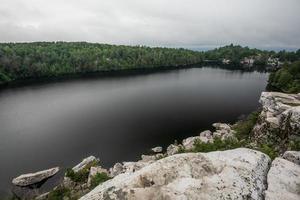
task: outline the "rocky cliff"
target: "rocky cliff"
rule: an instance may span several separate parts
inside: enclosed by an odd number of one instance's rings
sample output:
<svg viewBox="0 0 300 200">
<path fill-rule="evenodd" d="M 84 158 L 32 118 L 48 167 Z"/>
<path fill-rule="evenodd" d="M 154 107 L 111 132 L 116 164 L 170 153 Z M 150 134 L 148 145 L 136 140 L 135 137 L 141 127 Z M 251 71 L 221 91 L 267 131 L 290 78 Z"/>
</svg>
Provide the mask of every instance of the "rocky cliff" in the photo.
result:
<svg viewBox="0 0 300 200">
<path fill-rule="evenodd" d="M 267 172 L 269 168 L 270 158 L 262 153 L 248 149 L 240 149 L 230 150 L 221 152 L 201 153 L 187 153 L 174 155 L 157 161 L 133 173 L 123 173 L 108 181 L 100 185 L 88 194 L 81 198 L 81 200 L 116 199 L 163 199 L 167 200 L 184 199 L 263 199 L 263 193 L 266 188 L 266 184 Z"/>
<path fill-rule="evenodd" d="M 188 153 L 178 154 L 171 156 L 146 164 L 136 171 L 127 170 L 114 177 L 114 178 L 100 185 L 84 196 L 79 200 L 99 200 L 106 199 L 113 200 L 124 199 L 137 200 L 141 199 L 162 200 L 166 200 L 213 199 L 246 199 L 261 200 L 259 199 L 276 200 L 288 199 L 295 200 L 300 199 L 300 167 L 299 162 L 300 152 L 287 152 L 283 158 L 276 158 L 270 166 L 271 161 L 269 157 L 261 152 L 239 147 L 238 149 L 223 151 L 218 151 L 207 153 Z"/>
<path fill-rule="evenodd" d="M 289 94 L 274 92 L 262 92 L 259 102 L 261 103 L 262 107 L 262 111 L 256 124 L 253 130 L 252 140 L 257 143 L 264 144 L 270 143 L 275 144 L 280 152 L 281 153 L 287 149 L 290 141 L 299 141 L 300 133 L 300 94 Z"/>
</svg>

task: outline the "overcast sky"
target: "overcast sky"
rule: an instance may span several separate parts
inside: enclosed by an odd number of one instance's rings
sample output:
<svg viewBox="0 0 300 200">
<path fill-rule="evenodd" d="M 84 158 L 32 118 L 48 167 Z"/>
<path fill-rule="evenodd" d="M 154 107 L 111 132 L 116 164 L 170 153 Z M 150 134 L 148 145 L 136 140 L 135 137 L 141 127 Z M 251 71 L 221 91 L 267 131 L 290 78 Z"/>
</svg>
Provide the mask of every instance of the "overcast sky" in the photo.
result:
<svg viewBox="0 0 300 200">
<path fill-rule="evenodd" d="M 217 46 L 231 43 L 259 47 L 277 47 L 300 48 L 300 0 L 0 0 L 0 42 L 40 41 L 84 41 L 104 43 L 123 44 L 135 45 L 139 44 L 155 46 L 169 46 L 198 47 Z"/>
</svg>

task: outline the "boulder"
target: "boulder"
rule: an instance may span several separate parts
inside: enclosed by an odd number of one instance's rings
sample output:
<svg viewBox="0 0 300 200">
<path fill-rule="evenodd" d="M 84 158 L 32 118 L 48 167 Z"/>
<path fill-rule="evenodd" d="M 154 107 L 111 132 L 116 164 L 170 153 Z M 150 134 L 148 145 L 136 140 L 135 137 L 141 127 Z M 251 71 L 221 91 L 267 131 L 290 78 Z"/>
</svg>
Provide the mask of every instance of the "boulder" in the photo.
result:
<svg viewBox="0 0 300 200">
<path fill-rule="evenodd" d="M 81 162 L 71 169 L 75 172 L 78 172 L 83 169 L 88 165 L 94 162 L 99 162 L 99 158 L 98 160 L 97 158 L 93 156 L 90 156 L 82 160 L 82 162 Z"/>
<path fill-rule="evenodd" d="M 33 173 L 24 174 L 17 177 L 12 180 L 12 183 L 17 186 L 22 186 L 22 187 L 31 185 L 39 183 L 53 176 L 59 171 L 59 167 L 54 167 L 56 168 L 53 168 L 37 172 Z"/>
<path fill-rule="evenodd" d="M 164 157 L 165 154 L 159 153 L 158 153 L 154 155 L 143 155 L 141 156 L 141 160 L 137 161 L 140 162 L 149 162 L 147 163 L 155 161 L 163 157 Z"/>
<path fill-rule="evenodd" d="M 217 137 L 222 139 L 220 140 L 225 140 L 231 138 L 235 138 L 235 131 L 231 129 L 231 126 L 227 124 L 223 123 L 214 123 L 213 126 L 214 127 L 216 128 L 216 131 L 212 133 L 213 137 Z"/>
<path fill-rule="evenodd" d="M 176 145 L 172 144 L 168 146 L 167 149 L 167 155 L 170 156 L 176 154 L 179 150 L 180 149 L 179 145 Z"/>
<path fill-rule="evenodd" d="M 213 134 L 210 130 L 206 130 L 204 131 L 199 134 L 200 138 L 199 138 L 202 142 L 206 143 L 209 142 L 213 142 Z"/>
<path fill-rule="evenodd" d="M 182 144 L 186 150 L 190 150 L 194 148 L 194 145 L 197 140 L 200 140 L 200 136 L 197 136 L 193 137 L 189 137 L 183 140 L 182 143 Z"/>
<path fill-rule="evenodd" d="M 294 163 L 298 165 L 300 165 L 300 151 L 287 151 L 283 154 L 283 158 Z"/>
<path fill-rule="evenodd" d="M 159 146 L 157 147 L 155 147 L 151 149 L 154 153 L 161 153 L 163 150 L 163 148 Z"/>
<path fill-rule="evenodd" d="M 109 169 L 110 175 L 111 176 L 113 177 L 118 175 L 122 173 L 123 173 L 123 165 L 120 163 L 116 163 L 113 167 Z"/>
<path fill-rule="evenodd" d="M 109 173 L 111 177 L 114 177 L 120 174 L 124 174 L 125 173 L 129 174 L 135 172 L 152 163 L 157 160 L 155 159 L 150 159 L 148 160 L 143 160 L 136 162 L 123 162 L 123 164 L 119 163 L 116 163 L 113 167 L 109 169 Z"/>
<path fill-rule="evenodd" d="M 284 159 L 280 158 L 276 158 L 272 163 L 272 165 L 270 169 L 267 177 L 268 183 L 268 188 L 266 192 L 265 193 L 265 199 L 268 200 L 281 200 L 285 199 L 292 200 L 299 200 L 300 198 L 300 193 L 299 189 L 300 183 L 300 166 L 294 163 Z"/>
<path fill-rule="evenodd" d="M 212 126 L 216 128 L 216 130 L 225 130 L 230 131 L 231 129 L 230 125 L 223 123 L 214 123 Z"/>
<path fill-rule="evenodd" d="M 194 148 L 194 143 L 197 141 L 201 141 L 205 143 L 210 142 L 214 141 L 213 140 L 212 132 L 208 130 L 202 132 L 198 135 L 200 136 L 189 137 L 187 138 L 182 141 L 183 146 L 186 150 L 190 150 Z"/>
<path fill-rule="evenodd" d="M 146 200 L 155 199 L 173 200 L 202 199 L 254 199 L 258 200 L 263 199 L 263 192 L 266 187 L 265 183 L 270 161 L 269 157 L 260 152 L 243 148 L 233 150 L 205 153 L 190 153 L 178 154 L 161 159 L 131 174 L 121 174 L 103 183 L 81 198 L 81 200 L 120 199 L 128 199 L 135 200 L 142 199 Z"/>
<path fill-rule="evenodd" d="M 87 183 L 88 187 L 90 187 L 92 179 L 92 178 L 96 176 L 96 174 L 100 173 L 104 173 L 108 175 L 109 175 L 109 174 L 108 170 L 105 169 L 100 166 L 95 166 L 97 167 L 91 167 L 90 170 L 88 178 L 88 182 Z"/>
</svg>

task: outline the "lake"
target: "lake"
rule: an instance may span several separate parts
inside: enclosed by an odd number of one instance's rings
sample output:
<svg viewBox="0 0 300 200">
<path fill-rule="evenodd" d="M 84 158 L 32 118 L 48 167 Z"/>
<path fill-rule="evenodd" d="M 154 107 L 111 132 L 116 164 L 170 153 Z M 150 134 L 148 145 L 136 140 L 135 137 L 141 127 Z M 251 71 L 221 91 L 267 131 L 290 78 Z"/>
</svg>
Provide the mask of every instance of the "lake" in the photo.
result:
<svg viewBox="0 0 300 200">
<path fill-rule="evenodd" d="M 261 92 L 265 90 L 268 77 L 268 73 L 233 71 L 208 67 L 163 71 L 152 73 L 127 74 L 76 79 L 39 84 L 32 84 L 20 87 L 1 89 L 0 95 L 0 197 L 8 193 L 11 187 L 11 179 L 23 173 L 32 172 L 58 166 L 65 168 L 73 166 L 89 155 L 94 155 L 100 158 L 102 167 L 111 167 L 115 162 L 137 160 L 142 153 L 147 153 L 151 147 L 158 146 L 165 147 L 176 140 L 180 141 L 185 137 L 196 135 L 206 129 L 212 129 L 211 124 L 215 122 L 234 122 L 240 117 L 248 114 L 259 106 L 258 100 Z"/>
</svg>

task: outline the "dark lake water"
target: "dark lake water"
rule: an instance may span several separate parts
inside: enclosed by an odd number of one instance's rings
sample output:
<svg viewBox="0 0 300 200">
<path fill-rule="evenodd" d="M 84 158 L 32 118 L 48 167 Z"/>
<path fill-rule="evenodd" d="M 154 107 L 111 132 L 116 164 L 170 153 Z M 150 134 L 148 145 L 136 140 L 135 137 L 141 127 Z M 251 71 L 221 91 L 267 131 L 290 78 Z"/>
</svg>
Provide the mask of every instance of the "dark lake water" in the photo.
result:
<svg viewBox="0 0 300 200">
<path fill-rule="evenodd" d="M 0 94 L 0 197 L 9 191 L 11 179 L 19 174 L 31 172 L 56 166 L 65 167 L 73 166 L 86 156 L 93 155 L 99 157 L 103 166 L 109 167 L 118 161 L 128 161 L 135 160 L 143 153 L 147 152 L 149 148 L 159 145 L 165 147 L 176 139 L 179 141 L 185 137 L 198 134 L 201 130 L 210 129 L 213 122 L 234 122 L 242 115 L 248 114 L 259 106 L 258 101 L 260 94 L 266 88 L 268 73 L 232 71 L 221 69 L 205 67 L 203 68 L 193 68 L 134 75 L 108 76 L 104 77 L 79 79 L 43 84 L 38 84 L 1 90 Z"/>
</svg>

